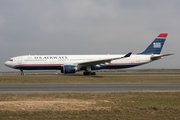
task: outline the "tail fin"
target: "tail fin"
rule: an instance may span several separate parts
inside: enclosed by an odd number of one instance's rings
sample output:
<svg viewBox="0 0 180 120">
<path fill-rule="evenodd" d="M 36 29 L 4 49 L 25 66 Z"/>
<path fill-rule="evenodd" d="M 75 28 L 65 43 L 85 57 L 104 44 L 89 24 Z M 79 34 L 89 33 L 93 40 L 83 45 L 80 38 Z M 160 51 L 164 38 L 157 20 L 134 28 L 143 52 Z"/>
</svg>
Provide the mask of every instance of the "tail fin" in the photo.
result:
<svg viewBox="0 0 180 120">
<path fill-rule="evenodd" d="M 163 33 L 159 34 L 159 36 L 145 49 L 147 50 L 145 50 L 141 53 L 138 54 L 160 54 L 163 47 L 165 41 L 168 34 L 169 33 Z"/>
</svg>

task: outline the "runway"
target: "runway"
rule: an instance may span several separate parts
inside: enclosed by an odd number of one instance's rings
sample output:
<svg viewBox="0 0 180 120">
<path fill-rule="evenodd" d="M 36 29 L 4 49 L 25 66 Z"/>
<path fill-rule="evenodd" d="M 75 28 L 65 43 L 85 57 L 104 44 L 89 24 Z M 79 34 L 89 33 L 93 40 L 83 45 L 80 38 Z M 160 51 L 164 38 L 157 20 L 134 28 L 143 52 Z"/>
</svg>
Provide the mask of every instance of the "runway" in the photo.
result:
<svg viewBox="0 0 180 120">
<path fill-rule="evenodd" d="M 180 92 L 180 84 L 166 84 L 160 83 L 162 84 L 0 84 L 0 94 L 7 94 L 5 93 L 18 94 L 22 93 L 25 94 L 38 94 L 43 93 L 41 94 L 54 93 L 123 93 L 142 92 Z"/>
</svg>

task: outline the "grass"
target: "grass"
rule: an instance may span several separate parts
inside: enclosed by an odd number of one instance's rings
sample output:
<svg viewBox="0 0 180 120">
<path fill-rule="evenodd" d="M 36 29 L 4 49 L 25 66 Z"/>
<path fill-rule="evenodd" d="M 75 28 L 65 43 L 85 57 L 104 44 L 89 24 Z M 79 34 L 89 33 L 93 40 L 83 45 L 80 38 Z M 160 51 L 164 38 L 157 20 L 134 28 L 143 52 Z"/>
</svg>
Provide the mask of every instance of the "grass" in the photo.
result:
<svg viewBox="0 0 180 120">
<path fill-rule="evenodd" d="M 108 119 L 118 120 L 122 119 L 131 120 L 144 120 L 148 119 L 157 120 L 176 120 L 180 119 L 180 92 L 166 92 L 161 93 L 122 93 L 100 94 L 83 94 L 73 93 L 51 94 L 0 94 L 0 120 L 10 120 L 8 119 L 17 120 L 21 119 L 26 120 L 37 120 L 41 119 L 45 120 L 64 119 L 62 120 L 70 119 L 77 120 L 92 119 L 103 120 Z M 113 73 L 97 73 L 97 76 L 83 76 L 79 73 L 73 75 L 55 75 L 51 74 L 45 75 L 28 74 L 25 76 L 20 76 L 16 73 L 11 75 L 8 74 L 0 76 L 0 84 L 33 83 L 94 83 L 180 83 L 180 74 L 179 70 L 175 72 L 167 71 L 127 72 L 121 73 L 117 72 Z"/>
<path fill-rule="evenodd" d="M 77 94 L 73 93 L 65 94 L 0 94 L 0 119 L 6 120 L 11 119 L 15 120 L 20 119 L 26 120 L 27 119 L 34 120 L 41 119 L 46 120 L 53 119 L 79 119 L 77 120 L 86 119 L 96 119 L 100 120 L 109 119 L 122 119 L 137 120 L 141 119 L 166 120 L 180 119 L 180 95 L 179 91 L 174 93 L 123 93 L 101 94 Z"/>
<path fill-rule="evenodd" d="M 180 83 L 180 76 L 0 76 L 0 84 L 13 83 L 11 84 L 22 83 L 59 83 Z"/>
</svg>

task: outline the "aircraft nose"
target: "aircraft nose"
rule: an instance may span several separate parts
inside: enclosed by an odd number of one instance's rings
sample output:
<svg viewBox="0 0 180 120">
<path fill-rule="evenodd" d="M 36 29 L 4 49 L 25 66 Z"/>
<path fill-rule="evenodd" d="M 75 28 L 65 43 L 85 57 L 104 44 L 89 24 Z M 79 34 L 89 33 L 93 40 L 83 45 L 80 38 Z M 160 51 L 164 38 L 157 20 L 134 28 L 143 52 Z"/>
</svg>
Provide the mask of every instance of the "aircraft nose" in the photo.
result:
<svg viewBox="0 0 180 120">
<path fill-rule="evenodd" d="M 8 62 L 7 60 L 4 64 L 4 65 L 8 66 Z"/>
<path fill-rule="evenodd" d="M 6 65 L 8 67 L 12 67 L 12 66 L 9 61 L 7 61 L 3 64 Z"/>
</svg>

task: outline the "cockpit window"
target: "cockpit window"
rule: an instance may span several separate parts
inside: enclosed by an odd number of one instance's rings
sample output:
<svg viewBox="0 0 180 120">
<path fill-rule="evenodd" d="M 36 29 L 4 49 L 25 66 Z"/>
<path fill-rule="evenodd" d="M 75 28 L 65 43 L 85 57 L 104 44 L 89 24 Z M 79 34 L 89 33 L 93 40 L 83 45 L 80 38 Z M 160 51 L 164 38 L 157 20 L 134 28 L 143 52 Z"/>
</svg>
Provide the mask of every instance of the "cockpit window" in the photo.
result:
<svg viewBox="0 0 180 120">
<path fill-rule="evenodd" d="M 8 60 L 11 61 L 13 61 L 13 59 Z"/>
</svg>

